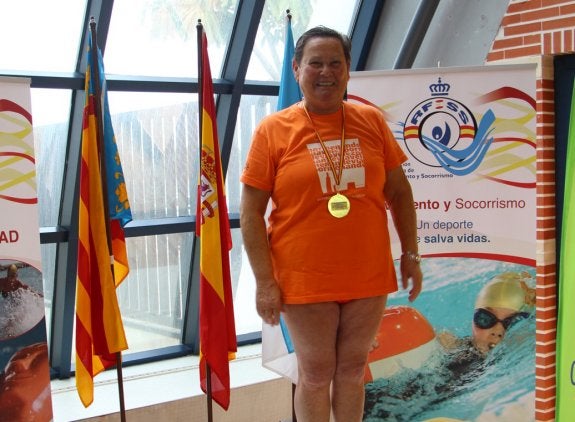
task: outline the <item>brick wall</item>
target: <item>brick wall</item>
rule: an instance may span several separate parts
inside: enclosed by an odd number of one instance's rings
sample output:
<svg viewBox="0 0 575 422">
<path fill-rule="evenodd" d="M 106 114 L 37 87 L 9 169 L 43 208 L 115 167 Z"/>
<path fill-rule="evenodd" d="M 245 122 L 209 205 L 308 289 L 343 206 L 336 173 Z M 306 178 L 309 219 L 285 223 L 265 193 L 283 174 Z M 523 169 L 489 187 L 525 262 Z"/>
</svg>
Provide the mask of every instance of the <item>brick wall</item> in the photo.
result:
<svg viewBox="0 0 575 422">
<path fill-rule="evenodd" d="M 536 421 L 555 421 L 555 371 L 557 272 L 555 252 L 556 235 L 555 206 L 555 164 L 554 89 L 552 59 L 553 55 L 575 53 L 575 1 L 557 0 L 511 0 L 497 36 L 486 59 L 489 63 L 512 60 L 517 62 L 524 58 L 529 61 L 537 60 L 539 64 L 536 89 L 537 138 L 537 292 L 536 375 Z"/>
<path fill-rule="evenodd" d="M 575 41 L 575 1 L 557 0 L 511 0 L 507 11 L 502 21 L 499 33 L 495 39 L 487 58 L 488 62 L 505 59 L 512 59 L 523 57 L 569 53 L 574 51 Z"/>
</svg>

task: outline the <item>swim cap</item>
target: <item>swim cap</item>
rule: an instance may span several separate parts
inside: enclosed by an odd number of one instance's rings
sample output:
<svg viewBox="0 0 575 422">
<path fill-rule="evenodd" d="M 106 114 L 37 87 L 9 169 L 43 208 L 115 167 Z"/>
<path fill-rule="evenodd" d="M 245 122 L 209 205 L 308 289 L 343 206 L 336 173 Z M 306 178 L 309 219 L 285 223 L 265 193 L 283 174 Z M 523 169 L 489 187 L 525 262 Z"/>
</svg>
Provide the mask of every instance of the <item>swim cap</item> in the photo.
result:
<svg viewBox="0 0 575 422">
<path fill-rule="evenodd" d="M 475 308 L 504 308 L 511 309 L 517 312 L 528 311 L 532 309 L 535 303 L 535 289 L 529 287 L 525 280 L 531 278 L 531 275 L 527 273 L 505 272 L 495 277 L 484 286 L 479 293 L 475 304 Z"/>
<path fill-rule="evenodd" d="M 7 274 L 10 278 L 11 275 L 13 277 L 17 275 L 18 271 L 18 269 L 16 265 L 15 264 L 11 264 L 8 268 Z"/>
</svg>

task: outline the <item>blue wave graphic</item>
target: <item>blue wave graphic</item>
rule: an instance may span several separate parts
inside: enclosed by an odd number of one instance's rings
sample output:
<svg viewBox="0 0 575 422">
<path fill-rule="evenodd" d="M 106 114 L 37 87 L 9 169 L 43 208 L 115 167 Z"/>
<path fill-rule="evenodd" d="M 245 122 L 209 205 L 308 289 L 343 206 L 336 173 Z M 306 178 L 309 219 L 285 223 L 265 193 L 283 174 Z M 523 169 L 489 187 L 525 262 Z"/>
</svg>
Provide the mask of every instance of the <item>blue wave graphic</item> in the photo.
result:
<svg viewBox="0 0 575 422">
<path fill-rule="evenodd" d="M 469 174 L 475 170 L 481 163 L 494 138 L 489 136 L 493 130 L 492 126 L 495 120 L 495 116 L 492 110 L 488 110 L 483 117 L 479 125 L 475 136 L 471 144 L 465 148 L 460 150 L 452 150 L 441 142 L 428 137 L 423 138 L 424 144 L 434 156 L 438 162 L 444 169 L 453 174 L 460 176 Z"/>
</svg>

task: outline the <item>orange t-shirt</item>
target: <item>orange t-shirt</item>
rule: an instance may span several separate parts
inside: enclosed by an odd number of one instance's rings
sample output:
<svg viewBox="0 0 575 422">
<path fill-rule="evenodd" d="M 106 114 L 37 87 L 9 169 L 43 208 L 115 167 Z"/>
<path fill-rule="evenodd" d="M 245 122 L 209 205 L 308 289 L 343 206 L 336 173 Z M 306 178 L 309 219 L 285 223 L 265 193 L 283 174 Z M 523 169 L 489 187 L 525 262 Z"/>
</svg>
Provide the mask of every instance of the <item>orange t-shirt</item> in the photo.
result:
<svg viewBox="0 0 575 422">
<path fill-rule="evenodd" d="M 243 183 L 259 189 L 271 192 L 272 208 L 269 219 L 269 240 L 275 276 L 280 286 L 285 303 L 292 304 L 347 300 L 386 294 L 397 290 L 397 282 L 391 254 L 386 207 L 383 192 L 387 171 L 396 168 L 407 158 L 394 138 L 380 111 L 373 107 L 349 103 L 344 103 L 345 156 L 340 183 L 336 186 L 340 160 L 342 129 L 342 111 L 327 115 L 310 114 L 311 122 L 301 105 L 297 104 L 264 118 L 256 129 L 241 179 Z M 335 218 L 328 211 L 327 201 L 338 190 L 350 200 L 350 210 L 346 217 Z M 323 142 L 332 159 L 335 177 L 317 135 Z"/>
</svg>

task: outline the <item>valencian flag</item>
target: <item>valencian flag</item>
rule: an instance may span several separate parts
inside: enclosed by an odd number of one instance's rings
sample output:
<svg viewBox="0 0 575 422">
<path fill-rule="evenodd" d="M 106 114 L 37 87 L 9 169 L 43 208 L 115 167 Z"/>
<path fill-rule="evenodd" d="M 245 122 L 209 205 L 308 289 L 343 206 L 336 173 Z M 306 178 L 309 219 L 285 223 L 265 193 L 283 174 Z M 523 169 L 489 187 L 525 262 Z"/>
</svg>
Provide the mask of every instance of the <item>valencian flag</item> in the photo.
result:
<svg viewBox="0 0 575 422">
<path fill-rule="evenodd" d="M 198 202 L 196 233 L 200 240 L 200 302 L 199 306 L 200 322 L 200 381 L 202 390 L 208 394 L 208 375 L 212 398 L 223 408 L 228 410 L 230 394 L 229 360 L 234 359 L 237 351 L 229 259 L 229 252 L 232 246 L 217 132 L 212 80 L 207 49 L 207 39 L 205 33 L 201 30 L 201 90 L 202 94 L 201 127 L 201 159 L 198 186 Z"/>
<path fill-rule="evenodd" d="M 560 254 L 559 283 L 559 298 L 557 340 L 557 395 L 556 418 L 557 422 L 567 422 L 575 420 L 575 407 L 573 403 L 575 392 L 574 370 L 575 362 L 575 346 L 573 325 L 575 321 L 575 309 L 573 302 L 575 295 L 575 264 L 574 260 L 575 250 L 575 151 L 575 82 L 572 96 L 566 162 L 563 215 Z"/>
<path fill-rule="evenodd" d="M 116 364 L 116 353 L 128 348 L 115 289 L 127 275 L 129 270 L 123 228 L 132 218 L 119 156 L 110 118 L 101 52 L 97 47 L 98 69 L 94 69 L 92 59 L 92 37 L 89 33 L 88 61 L 85 76 L 85 91 L 86 95 L 83 119 L 80 177 L 79 229 L 76 307 L 76 384 L 81 401 L 87 407 L 93 402 L 93 377 Z M 99 157 L 98 138 L 104 145 L 103 157 Z M 101 164 L 105 164 L 105 179 L 103 184 Z M 96 90 L 96 72 L 98 72 L 100 87 Z M 112 251 L 109 250 L 108 232 L 111 239 Z M 110 231 L 106 226 L 109 215 Z M 99 103 L 102 110 L 96 110 Z M 99 100 L 95 96 L 101 92 Z"/>
<path fill-rule="evenodd" d="M 263 323 L 262 332 L 262 365 L 284 377 L 289 378 L 295 385 L 297 382 L 297 359 L 289 333 L 284 319 L 280 316 L 280 324 L 275 326 Z M 295 52 L 293 35 L 291 23 L 291 16 L 288 9 L 286 20 L 286 29 L 284 53 L 278 100 L 277 109 L 278 111 L 288 107 L 296 103 L 301 100 L 301 92 L 293 73 L 292 64 Z"/>
</svg>

